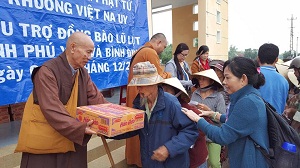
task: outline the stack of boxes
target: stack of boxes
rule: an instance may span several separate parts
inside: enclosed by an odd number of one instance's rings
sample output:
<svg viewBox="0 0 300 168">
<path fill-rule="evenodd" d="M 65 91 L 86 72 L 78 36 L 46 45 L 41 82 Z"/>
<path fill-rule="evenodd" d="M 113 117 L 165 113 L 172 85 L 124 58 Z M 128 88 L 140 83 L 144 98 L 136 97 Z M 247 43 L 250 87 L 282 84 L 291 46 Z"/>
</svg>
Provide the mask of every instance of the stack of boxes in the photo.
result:
<svg viewBox="0 0 300 168">
<path fill-rule="evenodd" d="M 11 111 L 11 113 L 13 121 L 22 120 L 22 118 L 25 106 L 25 102 L 21 103 L 13 104 L 10 105 Z"/>
<path fill-rule="evenodd" d="M 0 124 L 7 123 L 11 121 L 15 121 L 22 120 L 22 118 L 25 106 L 25 102 L 21 103 L 13 104 L 8 105 L 0 106 Z"/>
<path fill-rule="evenodd" d="M 0 106 L 0 124 L 6 123 L 10 122 L 10 121 L 9 106 L 7 105 L 3 106 Z"/>
</svg>

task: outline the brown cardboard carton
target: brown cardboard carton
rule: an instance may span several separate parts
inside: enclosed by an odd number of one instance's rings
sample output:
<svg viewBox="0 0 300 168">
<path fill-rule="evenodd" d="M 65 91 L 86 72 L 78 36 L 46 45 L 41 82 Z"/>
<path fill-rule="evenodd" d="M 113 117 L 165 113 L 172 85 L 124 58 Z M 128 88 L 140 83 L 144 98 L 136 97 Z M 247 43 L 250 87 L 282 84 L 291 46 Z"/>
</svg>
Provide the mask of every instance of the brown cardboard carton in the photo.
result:
<svg viewBox="0 0 300 168">
<path fill-rule="evenodd" d="M 26 102 L 21 102 L 23 103 L 12 104 L 10 105 L 11 109 L 12 116 L 14 121 L 18 120 L 22 120 L 23 115 Z"/>
<path fill-rule="evenodd" d="M 10 120 L 9 109 L 8 111 L 9 106 L 7 105 L 3 106 L 0 106 L 0 124 L 10 122 Z"/>
<path fill-rule="evenodd" d="M 115 104 L 108 103 L 108 104 L 93 105 L 77 107 L 77 120 L 83 122 L 87 122 L 91 120 L 95 120 L 91 128 L 98 133 L 106 136 L 111 137 L 135 130 L 140 129 L 144 127 L 144 111 L 136 109 Z"/>
</svg>

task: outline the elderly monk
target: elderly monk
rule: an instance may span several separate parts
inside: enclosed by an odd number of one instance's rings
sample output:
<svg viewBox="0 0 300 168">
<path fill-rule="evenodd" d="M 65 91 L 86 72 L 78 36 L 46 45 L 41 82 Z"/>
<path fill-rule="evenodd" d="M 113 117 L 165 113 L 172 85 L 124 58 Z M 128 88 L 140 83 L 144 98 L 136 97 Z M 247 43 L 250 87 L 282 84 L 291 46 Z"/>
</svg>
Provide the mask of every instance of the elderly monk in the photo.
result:
<svg viewBox="0 0 300 168">
<path fill-rule="evenodd" d="M 195 124 L 181 112 L 181 106 L 176 97 L 164 91 L 162 87 L 157 85 L 165 80 L 157 73 L 156 66 L 147 61 L 138 63 L 133 66 L 133 77 L 128 86 L 136 86 L 138 90 L 138 94 L 132 103 L 134 108 L 143 110 L 147 113 L 145 115 L 144 128 L 114 137 L 114 139 L 120 139 L 133 136 L 138 134 L 140 138 L 140 148 L 142 164 L 143 168 L 189 168 L 190 163 L 188 150 L 195 142 L 198 136 L 198 131 Z"/>
<path fill-rule="evenodd" d="M 66 50 L 57 57 L 45 62 L 42 66 L 35 68 L 32 74 L 33 90 L 27 101 L 25 108 L 17 146 L 15 152 L 22 152 L 21 168 L 87 168 L 87 144 L 92 134 L 96 133 L 89 128 L 93 121 L 86 123 L 79 122 L 75 119 L 76 115 L 76 107 L 80 106 L 104 103 L 108 103 L 92 81 L 87 71 L 84 67 L 86 63 L 90 60 L 94 49 L 94 44 L 91 38 L 87 35 L 81 32 L 75 32 L 67 39 Z"/>
<path fill-rule="evenodd" d="M 133 77 L 133 67 L 136 63 L 148 61 L 152 64 L 154 64 L 156 68 L 159 75 L 164 78 L 170 78 L 171 74 L 164 71 L 160 66 L 160 60 L 158 55 L 163 52 L 167 45 L 167 41 L 165 35 L 161 33 L 157 33 L 151 37 L 150 41 L 144 44 L 144 46 L 139 49 L 132 57 L 129 72 L 128 83 L 130 82 Z M 141 168 L 139 137 L 135 136 L 126 140 L 125 156 L 127 160 L 127 164 L 132 165 L 136 165 Z M 135 97 L 136 97 L 138 93 L 137 88 L 136 86 L 129 86 L 127 87 L 126 98 L 126 106 L 131 107 L 133 107 L 133 101 Z"/>
</svg>

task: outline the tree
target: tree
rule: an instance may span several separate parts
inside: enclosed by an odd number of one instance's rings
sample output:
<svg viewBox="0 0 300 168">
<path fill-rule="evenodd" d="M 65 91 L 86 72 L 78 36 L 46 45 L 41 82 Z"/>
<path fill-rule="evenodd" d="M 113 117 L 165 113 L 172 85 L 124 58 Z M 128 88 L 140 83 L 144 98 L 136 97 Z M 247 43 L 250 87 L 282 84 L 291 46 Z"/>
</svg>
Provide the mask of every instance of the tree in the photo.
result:
<svg viewBox="0 0 300 168">
<path fill-rule="evenodd" d="M 172 59 L 172 44 L 169 44 L 165 49 L 159 56 L 161 60 L 162 65 L 163 64 L 166 64 L 168 61 Z"/>
<path fill-rule="evenodd" d="M 236 47 L 231 45 L 229 50 L 228 55 L 229 59 L 233 59 L 231 58 L 238 56 L 238 50 L 237 52 L 238 48 L 236 48 Z"/>
<path fill-rule="evenodd" d="M 258 52 L 258 50 L 257 49 L 253 49 L 249 48 L 250 49 L 245 49 L 244 56 L 245 57 L 249 58 L 253 60 L 257 58 Z"/>
</svg>

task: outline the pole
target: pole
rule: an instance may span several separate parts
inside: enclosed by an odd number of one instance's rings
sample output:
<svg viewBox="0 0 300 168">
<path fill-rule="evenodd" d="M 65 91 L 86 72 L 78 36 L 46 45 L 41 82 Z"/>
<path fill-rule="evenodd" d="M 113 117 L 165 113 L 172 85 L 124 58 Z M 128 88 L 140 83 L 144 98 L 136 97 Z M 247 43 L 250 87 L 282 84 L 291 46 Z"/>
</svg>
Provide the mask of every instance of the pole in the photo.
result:
<svg viewBox="0 0 300 168">
<path fill-rule="evenodd" d="M 297 19 L 298 18 L 294 18 L 292 14 L 291 19 L 287 19 L 290 20 L 291 20 L 291 25 L 290 29 L 291 27 L 290 34 L 290 54 L 291 58 L 294 58 L 293 41 L 293 35 L 294 37 L 293 28 L 294 28 L 293 25 L 293 21 Z"/>
<path fill-rule="evenodd" d="M 298 55 L 298 37 L 297 37 L 296 50 L 296 58 Z"/>
<path fill-rule="evenodd" d="M 108 145 L 104 136 L 103 135 L 99 135 L 101 138 L 104 146 L 107 154 L 112 167 L 113 168 L 115 168 L 115 165 L 110 151 Z"/>
</svg>

